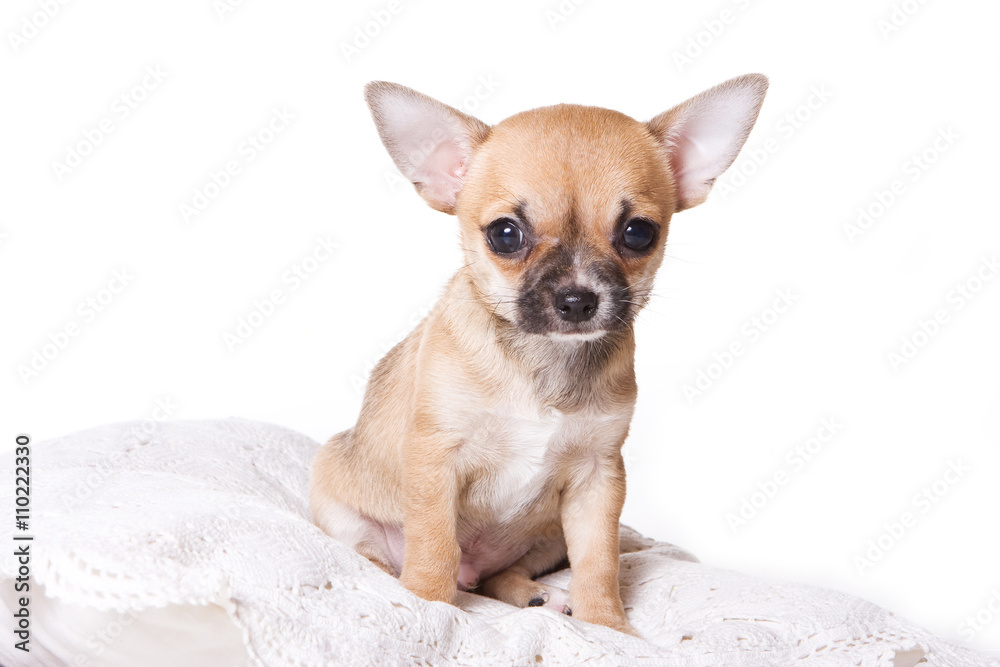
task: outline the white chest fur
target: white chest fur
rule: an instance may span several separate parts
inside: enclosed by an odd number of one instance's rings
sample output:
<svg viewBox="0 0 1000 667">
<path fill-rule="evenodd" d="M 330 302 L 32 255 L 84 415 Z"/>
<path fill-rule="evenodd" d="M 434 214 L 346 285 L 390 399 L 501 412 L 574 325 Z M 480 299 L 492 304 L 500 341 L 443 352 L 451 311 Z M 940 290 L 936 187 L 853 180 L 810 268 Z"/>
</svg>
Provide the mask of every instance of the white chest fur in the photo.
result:
<svg viewBox="0 0 1000 667">
<path fill-rule="evenodd" d="M 552 489 L 559 471 L 574 457 L 591 457 L 600 450 L 607 451 L 616 447 L 627 422 L 622 416 L 584 412 L 568 414 L 552 409 L 532 414 L 507 405 L 508 410 L 496 410 L 483 414 L 469 434 L 463 449 L 463 458 L 471 475 L 466 501 L 472 508 L 489 516 L 498 524 L 509 523 L 528 513 L 541 496 Z"/>
</svg>

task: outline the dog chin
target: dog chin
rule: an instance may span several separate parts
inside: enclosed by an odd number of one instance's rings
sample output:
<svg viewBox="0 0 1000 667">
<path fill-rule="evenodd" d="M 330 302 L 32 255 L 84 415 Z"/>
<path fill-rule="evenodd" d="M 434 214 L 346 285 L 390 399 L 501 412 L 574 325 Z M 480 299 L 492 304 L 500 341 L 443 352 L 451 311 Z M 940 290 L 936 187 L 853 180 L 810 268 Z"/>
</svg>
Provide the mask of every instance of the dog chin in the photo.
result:
<svg viewBox="0 0 1000 667">
<path fill-rule="evenodd" d="M 600 330 L 576 333 L 550 332 L 544 335 L 551 340 L 559 342 L 586 342 L 596 340 L 606 335 L 607 331 L 603 329 Z"/>
</svg>

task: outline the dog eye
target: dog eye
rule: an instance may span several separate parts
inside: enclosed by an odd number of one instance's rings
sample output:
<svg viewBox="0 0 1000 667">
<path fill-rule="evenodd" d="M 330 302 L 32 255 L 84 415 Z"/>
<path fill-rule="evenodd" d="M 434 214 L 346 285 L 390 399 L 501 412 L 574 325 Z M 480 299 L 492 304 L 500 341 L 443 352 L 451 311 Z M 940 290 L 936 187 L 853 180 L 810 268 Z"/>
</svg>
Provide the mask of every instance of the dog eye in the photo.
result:
<svg viewBox="0 0 1000 667">
<path fill-rule="evenodd" d="M 656 236 L 656 227 L 651 221 L 640 218 L 634 218 L 628 221 L 622 237 L 623 242 L 626 247 L 632 250 L 639 251 L 647 249 L 653 242 Z"/>
<path fill-rule="evenodd" d="M 500 254 L 509 254 L 519 251 L 523 246 L 524 238 L 522 232 L 512 219 L 508 218 L 501 218 L 492 222 L 486 229 L 486 233 L 489 244 L 494 251 Z"/>
</svg>

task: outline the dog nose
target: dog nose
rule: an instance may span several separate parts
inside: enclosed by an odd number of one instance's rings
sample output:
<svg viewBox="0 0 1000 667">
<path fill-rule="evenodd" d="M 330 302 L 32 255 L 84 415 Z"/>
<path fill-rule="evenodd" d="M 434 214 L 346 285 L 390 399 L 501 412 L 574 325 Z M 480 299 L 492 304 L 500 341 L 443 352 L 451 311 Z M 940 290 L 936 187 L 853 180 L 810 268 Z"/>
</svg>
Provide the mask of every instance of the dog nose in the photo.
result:
<svg viewBox="0 0 1000 667">
<path fill-rule="evenodd" d="M 596 294 L 589 290 L 577 288 L 570 288 L 557 293 L 555 297 L 555 308 L 561 319 L 571 322 L 583 322 L 591 319 L 597 313 L 598 299 Z"/>
</svg>

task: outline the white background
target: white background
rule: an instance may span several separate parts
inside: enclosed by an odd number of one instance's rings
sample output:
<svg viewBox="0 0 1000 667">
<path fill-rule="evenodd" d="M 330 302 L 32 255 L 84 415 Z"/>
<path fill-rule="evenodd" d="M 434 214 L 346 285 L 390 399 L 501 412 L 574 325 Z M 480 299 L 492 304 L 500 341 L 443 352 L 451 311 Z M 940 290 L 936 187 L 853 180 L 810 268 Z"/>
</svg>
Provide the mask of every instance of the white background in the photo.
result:
<svg viewBox="0 0 1000 667">
<path fill-rule="evenodd" d="M 321 440 L 354 423 L 365 371 L 421 317 L 459 263 L 455 220 L 431 210 L 396 176 L 361 99 L 362 84 L 375 78 L 401 82 L 494 122 L 522 109 L 565 101 L 606 106 L 645 119 L 728 77 L 757 70 L 771 77 L 771 89 L 747 148 L 704 206 L 675 216 L 655 299 L 637 324 L 640 397 L 626 453 L 630 488 L 623 520 L 646 534 L 684 546 L 709 564 L 850 591 L 974 648 L 1000 650 L 1000 616 L 987 606 L 1000 592 L 997 473 L 1000 469 L 1000 281 L 976 276 L 1000 250 L 996 210 L 998 4 L 986 2 L 877 2 L 805 3 L 789 0 L 701 3 L 573 2 L 481 4 L 430 0 L 348 3 L 246 1 L 227 12 L 222 2 L 69 2 L 46 19 L 35 1 L 8 0 L 1 17 L 0 289 L 4 449 L 20 431 L 41 439 L 121 419 L 244 417 L 284 424 Z M 275 289 L 285 298 L 245 341 L 231 347 L 224 339 Z M 844 425 L 799 470 L 785 457 L 815 434 L 826 417 Z M 187 222 L 181 212 L 231 159 L 241 171 Z M 276 108 L 295 116 L 252 160 L 240 145 L 267 126 Z M 902 365 L 890 361 L 939 309 L 945 320 Z M 943 477 L 951 462 L 968 468 L 927 505 L 913 497 Z M 385 23 L 352 55 L 344 54 L 374 13 Z M 735 532 L 728 518 L 745 499 L 759 507 Z M 880 213 L 860 235 L 848 236 L 861 207 Z M 768 310 L 782 289 L 793 294 L 793 305 L 774 320 Z M 887 548 L 869 568 L 856 563 L 880 537 Z M 700 397 L 684 396 L 702 371 L 715 377 Z M 897 539 L 883 533 L 906 512 L 916 519 Z M 314 258 L 319 237 L 340 244 L 335 256 Z M 73 150 L 90 153 L 67 173 L 56 173 Z M 282 277 L 297 267 L 315 269 L 298 286 Z M 112 128 L 94 148 L 86 145 L 104 118 Z M 754 339 L 747 332 L 755 316 L 772 323 Z M 736 341 L 745 352 L 728 363 L 723 353 Z M 786 483 L 754 496 L 777 472 Z M 971 300 L 955 296 L 959 286 L 978 290 Z M 962 623 L 980 612 L 982 630 Z M 147 67 L 163 71 L 160 83 L 146 76 Z M 123 93 L 135 108 L 123 117 Z"/>
</svg>

